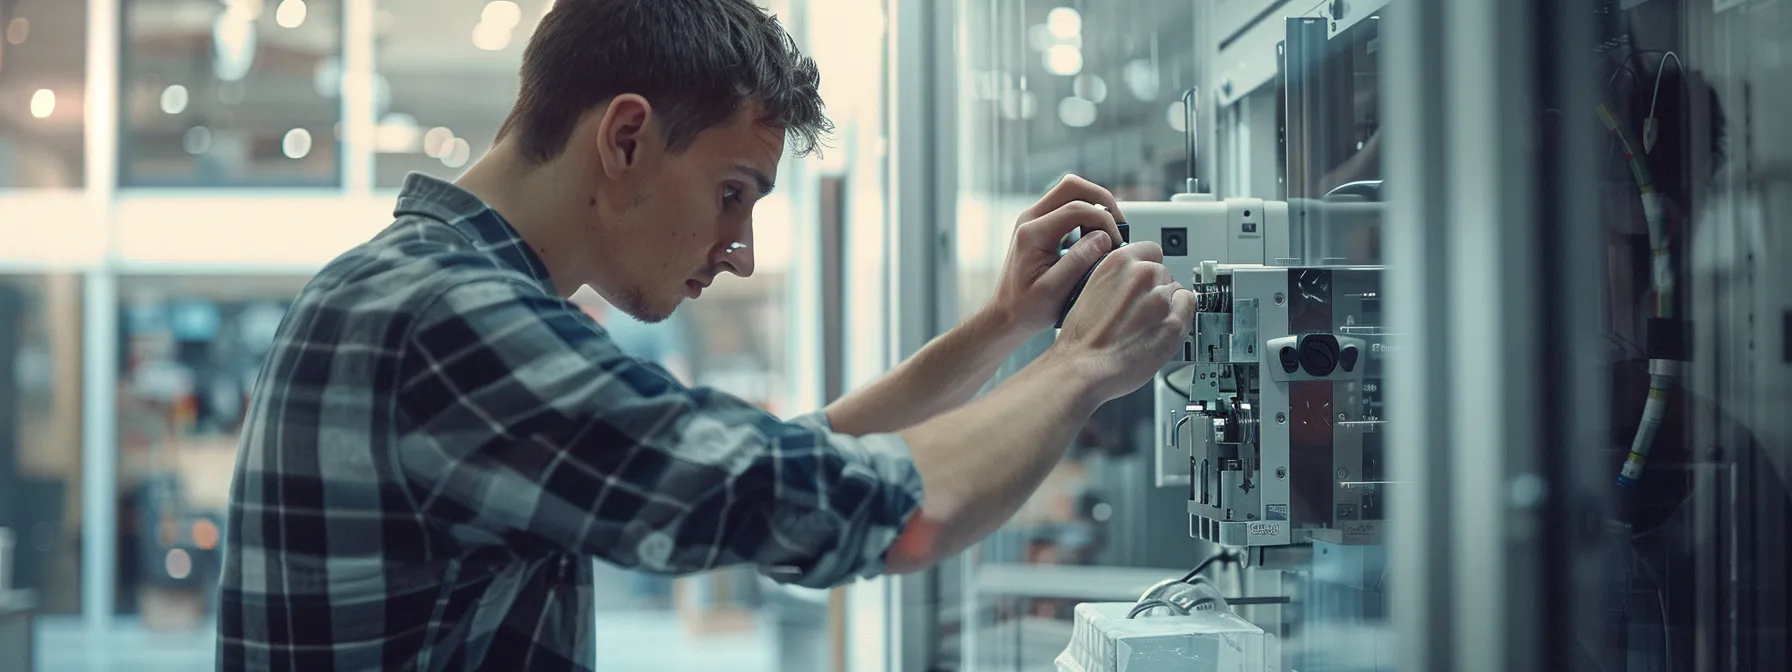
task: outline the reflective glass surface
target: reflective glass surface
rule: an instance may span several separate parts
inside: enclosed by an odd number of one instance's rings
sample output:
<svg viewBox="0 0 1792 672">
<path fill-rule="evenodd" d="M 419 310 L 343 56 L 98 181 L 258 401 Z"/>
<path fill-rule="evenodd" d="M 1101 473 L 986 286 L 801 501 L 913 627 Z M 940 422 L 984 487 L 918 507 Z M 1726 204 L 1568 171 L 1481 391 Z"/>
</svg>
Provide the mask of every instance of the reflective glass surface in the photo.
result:
<svg viewBox="0 0 1792 672">
<path fill-rule="evenodd" d="M 128 0 L 123 3 L 119 184 L 132 187 L 333 186 L 340 184 L 343 14 L 340 0 Z"/>
<path fill-rule="evenodd" d="M 86 3 L 63 0 L 24 0 L 0 4 L 0 188 L 79 188 L 84 182 L 84 106 L 86 90 Z"/>
<path fill-rule="evenodd" d="M 376 119 L 375 146 L 376 188 L 397 188 L 407 172 L 416 171 L 451 179 L 487 151 L 516 97 L 522 53 L 536 25 L 553 4 L 550 0 L 522 0 L 515 2 L 488 2 L 484 0 L 380 0 L 376 23 L 376 84 L 390 95 L 381 99 Z"/>
<path fill-rule="evenodd" d="M 1423 229 L 1447 231 L 1453 265 L 1534 257 L 1545 284 L 1501 283 L 1488 290 L 1493 302 L 1547 302 L 1537 296 L 1586 290 L 1598 295 L 1598 311 L 1490 327 L 1565 344 L 1573 319 L 1592 322 L 1602 348 L 1546 351 L 1516 398 L 1476 402 L 1542 423 L 1566 421 L 1531 406 L 1587 371 L 1601 412 L 1591 433 L 1544 437 L 1592 475 L 1533 474 L 1536 446 L 1514 442 L 1483 461 L 1462 433 L 1525 434 L 1500 427 L 1450 427 L 1437 445 L 1395 447 L 1386 427 L 1402 421 L 1385 388 L 1410 379 L 1430 386 L 1407 394 L 1450 400 L 1488 389 L 1460 376 L 1387 378 L 1397 347 L 1435 334 L 1400 334 L 1382 305 L 1416 289 L 1382 283 L 1403 259 L 1384 254 L 1382 232 L 1403 191 L 1383 182 L 1391 156 L 1434 156 L 1430 148 L 1389 144 L 1383 122 L 1403 82 L 1390 80 L 1388 21 L 1415 3 L 1141 2 L 1119 13 L 1089 3 L 990 0 L 958 8 L 961 307 L 974 308 L 989 294 L 1015 212 L 1067 171 L 1113 187 L 1133 225 L 1133 240 L 1159 241 L 1174 272 L 1201 297 L 1186 349 L 1147 390 L 1104 406 L 1022 513 L 967 556 L 962 603 L 943 607 L 965 625 L 941 632 L 957 669 L 1044 669 L 1075 645 L 1074 612 L 1094 602 L 1141 606 L 1140 617 L 1174 616 L 1178 607 L 1236 615 L 1268 644 L 1262 661 L 1215 669 L 1179 659 L 1163 669 L 1397 670 L 1395 593 L 1468 592 L 1463 585 L 1422 585 L 1389 555 L 1390 522 L 1420 513 L 1389 506 L 1417 485 L 1397 479 L 1399 455 L 1450 453 L 1451 471 L 1421 475 L 1457 487 L 1485 487 L 1494 504 L 1454 493 L 1432 505 L 1500 509 L 1510 529 L 1450 530 L 1452 563 L 1495 571 L 1456 576 L 1513 597 L 1508 624 L 1461 630 L 1493 606 L 1452 602 L 1448 625 L 1406 622 L 1400 632 L 1461 651 L 1566 642 L 1548 654 L 1577 670 L 1783 669 L 1791 656 L 1787 583 L 1792 381 L 1792 241 L 1776 223 L 1792 203 L 1792 136 L 1772 121 L 1792 112 L 1787 86 L 1792 3 L 1780 1 L 1618 0 L 1586 3 L 1585 32 L 1519 23 L 1441 26 L 1441 44 L 1402 45 L 1414 59 L 1468 58 L 1458 40 L 1495 38 L 1497 57 L 1531 64 L 1497 69 L 1475 61 L 1448 68 L 1446 91 L 1487 107 L 1426 105 L 1422 118 L 1445 127 L 1444 139 L 1544 173 L 1578 132 L 1597 141 L 1585 173 L 1528 175 L 1571 187 L 1592 218 L 1568 221 L 1493 198 L 1489 206 L 1512 236 L 1427 220 Z M 1181 124 L 1164 113 L 1193 84 L 1214 128 L 1198 198 L 1181 197 Z M 1559 82 L 1566 58 L 1597 71 L 1579 110 L 1538 103 L 1475 72 L 1519 73 L 1538 82 Z M 1148 52 L 1162 86 L 1156 116 L 1127 116 L 1141 72 L 1128 65 Z M 1478 330 L 1499 306 L 1448 305 L 1444 324 Z M 1524 247 L 1565 238 L 1547 224 L 1599 237 L 1595 252 Z M 1595 269 L 1596 288 L 1549 286 L 1561 268 Z M 1570 624 L 1560 602 L 1571 585 L 1597 622 Z M 1514 512 L 1543 501 L 1588 503 L 1539 520 Z M 1474 199 L 1480 175 L 1457 175 L 1440 199 Z M 1188 254 L 1172 254 L 1171 220 L 1187 225 Z M 1463 283 L 1457 267 L 1435 269 L 1434 284 Z M 1110 83 L 1105 101 L 1080 77 L 1092 73 Z M 1538 583 L 1518 582 L 1512 567 L 1537 567 Z M 1204 243 L 1200 229 L 1216 221 L 1227 233 Z M 1470 362 L 1450 361 L 1454 376 L 1477 375 Z M 1540 549 L 1593 548 L 1585 558 Z"/>
<path fill-rule="evenodd" d="M 0 593 L 8 588 L 27 590 L 45 614 L 79 613 L 82 512 L 81 404 L 81 279 L 69 274 L 0 276 L 0 522 L 0 537 L 10 538 L 11 577 L 0 576 Z"/>
</svg>

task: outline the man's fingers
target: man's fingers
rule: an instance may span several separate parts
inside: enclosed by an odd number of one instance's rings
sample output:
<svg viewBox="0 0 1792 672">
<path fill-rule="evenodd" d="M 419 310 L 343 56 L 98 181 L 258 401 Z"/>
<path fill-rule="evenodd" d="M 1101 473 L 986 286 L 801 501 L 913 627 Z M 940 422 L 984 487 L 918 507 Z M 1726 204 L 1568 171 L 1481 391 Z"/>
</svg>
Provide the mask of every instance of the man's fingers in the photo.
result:
<svg viewBox="0 0 1792 672">
<path fill-rule="evenodd" d="M 1117 221 L 1126 221 L 1112 193 L 1100 186 L 1079 176 L 1072 174 L 1064 177 L 1033 206 L 1022 212 L 1020 222 L 1026 222 L 1037 219 L 1056 210 L 1065 204 L 1078 201 L 1096 204 L 1106 208 Z M 1109 232 L 1115 236 L 1115 242 L 1119 242 L 1118 231 L 1115 229 Z"/>
<path fill-rule="evenodd" d="M 1108 210 L 1086 201 L 1073 201 L 1062 205 L 1048 213 L 1026 220 L 1016 232 L 1024 246 L 1041 249 L 1056 249 L 1060 241 L 1073 231 L 1098 229 L 1110 232 L 1110 248 L 1119 244 L 1120 240 L 1114 217 Z"/>
<path fill-rule="evenodd" d="M 1067 292 L 1072 284 L 1102 259 L 1102 255 L 1111 249 L 1110 243 L 1102 236 L 1090 236 L 1078 241 L 1071 249 L 1040 276 L 1039 285 L 1046 287 L 1060 287 Z"/>
<path fill-rule="evenodd" d="M 1172 298 L 1172 314 L 1180 325 L 1192 324 L 1197 303 L 1195 293 L 1187 288 L 1178 288 Z"/>
<path fill-rule="evenodd" d="M 1132 259 L 1162 264 L 1164 258 L 1162 248 L 1156 242 L 1147 240 L 1131 243 L 1121 248 L 1115 253 L 1125 255 Z"/>
</svg>

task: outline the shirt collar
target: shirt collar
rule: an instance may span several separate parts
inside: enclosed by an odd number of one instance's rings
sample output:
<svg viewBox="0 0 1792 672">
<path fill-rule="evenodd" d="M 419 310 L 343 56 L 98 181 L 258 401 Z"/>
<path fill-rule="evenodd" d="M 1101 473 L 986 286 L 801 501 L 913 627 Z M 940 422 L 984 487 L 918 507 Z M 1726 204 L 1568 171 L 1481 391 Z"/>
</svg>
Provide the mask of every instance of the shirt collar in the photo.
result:
<svg viewBox="0 0 1792 672">
<path fill-rule="evenodd" d="M 475 195 L 450 182 L 414 172 L 407 175 L 398 197 L 394 218 L 415 215 L 435 219 L 447 224 L 469 240 L 478 251 L 497 260 L 506 267 L 529 276 L 552 295 L 556 291 L 544 263 L 509 222 Z"/>
</svg>

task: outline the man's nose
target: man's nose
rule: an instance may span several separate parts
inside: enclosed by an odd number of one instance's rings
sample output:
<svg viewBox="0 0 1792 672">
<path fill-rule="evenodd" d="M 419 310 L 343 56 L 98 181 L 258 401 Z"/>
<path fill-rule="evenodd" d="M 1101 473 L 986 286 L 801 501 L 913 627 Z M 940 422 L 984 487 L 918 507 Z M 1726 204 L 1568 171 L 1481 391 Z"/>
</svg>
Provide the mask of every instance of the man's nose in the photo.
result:
<svg viewBox="0 0 1792 672">
<path fill-rule="evenodd" d="M 737 241 L 722 244 L 717 261 L 718 266 L 727 270 L 742 278 L 750 277 L 753 273 L 755 268 L 755 252 L 753 246 L 752 227 L 750 223 L 744 228 Z"/>
</svg>

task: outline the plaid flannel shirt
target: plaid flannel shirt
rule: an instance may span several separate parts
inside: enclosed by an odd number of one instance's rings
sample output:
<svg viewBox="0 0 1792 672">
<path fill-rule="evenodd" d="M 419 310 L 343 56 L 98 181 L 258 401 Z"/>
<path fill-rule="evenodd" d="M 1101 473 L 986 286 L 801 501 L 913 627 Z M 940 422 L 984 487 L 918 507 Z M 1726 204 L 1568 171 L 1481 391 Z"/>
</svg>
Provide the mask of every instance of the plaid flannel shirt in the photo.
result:
<svg viewBox="0 0 1792 672">
<path fill-rule="evenodd" d="M 623 356 L 594 321 L 555 293 L 540 260 L 497 213 L 452 184 L 414 174 L 405 183 L 391 227 L 329 264 L 302 291 L 285 318 L 252 395 L 231 489 L 220 593 L 218 663 L 223 669 L 592 669 L 591 557 L 651 572 L 682 573 L 745 563 L 782 582 L 823 588 L 880 572 L 886 550 L 920 502 L 920 481 L 903 443 L 893 435 L 848 436 L 830 431 L 821 413 L 787 423 L 725 393 L 683 387 L 660 368 Z"/>
</svg>

